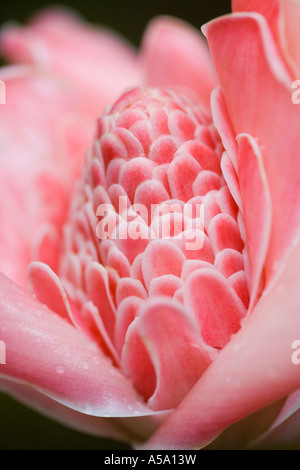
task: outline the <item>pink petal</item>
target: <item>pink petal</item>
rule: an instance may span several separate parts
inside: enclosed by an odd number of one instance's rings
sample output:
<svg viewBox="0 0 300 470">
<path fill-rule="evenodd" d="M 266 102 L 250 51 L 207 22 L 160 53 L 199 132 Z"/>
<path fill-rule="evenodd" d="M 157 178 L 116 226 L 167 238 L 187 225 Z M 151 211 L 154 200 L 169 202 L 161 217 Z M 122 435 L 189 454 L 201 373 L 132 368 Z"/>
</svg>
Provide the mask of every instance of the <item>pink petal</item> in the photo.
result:
<svg viewBox="0 0 300 470">
<path fill-rule="evenodd" d="M 181 142 L 185 142 L 186 141 L 194 138 L 196 128 L 196 124 L 194 122 L 186 113 L 179 110 L 174 110 L 169 114 L 168 119 L 168 125 L 171 135 Z"/>
<path fill-rule="evenodd" d="M 155 140 L 152 145 L 149 152 L 149 158 L 153 161 L 158 164 L 162 164 L 171 162 L 176 151 L 177 147 L 172 137 L 167 135 L 163 135 Z"/>
<path fill-rule="evenodd" d="M 286 58 L 292 69 L 294 73 L 294 77 L 297 79 L 299 78 L 300 70 L 300 44 L 299 23 L 300 7 L 299 2 L 292 0 L 284 0 L 281 4 L 281 16 L 282 14 L 281 22 L 284 23 L 283 31 L 279 31 L 282 33 L 281 40 L 283 50 Z"/>
<path fill-rule="evenodd" d="M 138 314 L 139 308 L 143 304 L 143 300 L 137 297 L 128 295 L 120 304 L 118 307 L 118 314 L 117 316 L 114 337 L 116 348 L 120 355 L 121 355 L 124 344 L 127 331 L 130 325 Z"/>
<path fill-rule="evenodd" d="M 152 279 L 163 275 L 172 274 L 180 278 L 182 266 L 185 260 L 185 257 L 180 249 L 170 242 L 166 240 L 155 240 L 150 243 L 146 249 L 142 259 L 142 271 L 146 286 L 148 287 Z"/>
<path fill-rule="evenodd" d="M 247 310 L 249 307 L 249 296 L 248 279 L 245 273 L 244 269 L 241 270 L 236 272 L 230 276 L 229 275 L 228 281 L 229 279 L 230 284 L 242 301 Z"/>
<path fill-rule="evenodd" d="M 82 112 L 81 104 L 72 89 L 67 89 L 63 83 L 38 70 L 28 67 L 2 67 L 0 78 L 5 81 L 6 92 L 9 97 L 5 106 L 0 106 L 0 119 L 2 132 L 1 143 L 0 174 L 1 195 L 0 202 L 1 221 L 0 266 L 2 271 L 21 285 L 26 286 L 26 269 L 33 256 L 40 255 L 46 256 L 54 269 L 57 261 L 55 251 L 55 241 L 45 240 L 45 223 L 51 232 L 59 234 L 66 217 L 69 199 L 83 156 L 91 137 L 90 122 Z M 24 214 L 26 214 L 26 224 L 24 224 Z M 54 246 L 50 246 L 54 241 Z"/>
<path fill-rule="evenodd" d="M 196 271 L 188 277 L 185 287 L 184 294 L 184 302 L 187 308 L 192 311 L 200 326 L 201 335 L 206 344 L 218 349 L 224 347 L 228 342 L 233 334 L 239 330 L 241 320 L 246 313 L 246 309 L 238 297 L 224 277 L 214 270 L 202 268 Z"/>
<path fill-rule="evenodd" d="M 233 164 L 227 153 L 228 152 L 224 152 L 222 156 L 221 163 L 221 167 L 224 178 L 227 184 L 231 194 L 235 202 L 240 209 L 242 208 L 242 204 L 240 192 L 239 182 L 237 174 Z"/>
<path fill-rule="evenodd" d="M 142 402 L 130 384 L 92 342 L 84 335 L 58 316 L 43 306 L 6 277 L 1 274 L 0 279 L 1 286 L 0 309 L 1 337 L 5 343 L 7 362 L 2 373 L 4 377 L 34 388 L 43 394 L 70 408 L 89 415 L 98 416 L 130 416 L 134 413 L 141 415 L 149 414 L 149 410 Z"/>
<path fill-rule="evenodd" d="M 120 365 L 120 361 L 114 344 L 108 333 L 105 325 L 101 317 L 97 308 L 91 301 L 87 301 L 81 311 L 77 312 L 76 311 L 76 315 L 74 324 L 83 332 L 93 341 L 96 342 L 97 346 L 101 349 L 107 357 L 111 358 L 114 366 L 119 367 Z"/>
<path fill-rule="evenodd" d="M 116 301 L 118 306 L 122 301 L 124 299 L 128 296 L 133 296 L 138 297 L 142 299 L 146 299 L 147 297 L 147 293 L 141 282 L 139 280 L 130 278 L 121 278 L 118 283 L 117 285 L 116 294 Z"/>
<path fill-rule="evenodd" d="M 299 309 L 300 239 L 293 246 L 293 251 L 281 277 L 268 293 L 260 299 L 252 315 L 248 317 L 240 330 L 222 351 L 183 401 L 148 442 L 144 447 L 150 449 L 198 449 L 211 441 L 231 424 L 280 399 L 300 388 L 300 376 L 298 366 L 292 363 L 292 343 L 297 337 L 300 326 Z"/>
<path fill-rule="evenodd" d="M 181 249 L 186 259 L 195 260 L 202 260 L 213 264 L 215 257 L 208 236 L 200 230 L 191 229 L 183 232 L 177 237 L 171 239 L 170 242 L 176 246 Z M 201 246 L 202 242 L 204 244 Z M 196 243 L 198 247 L 200 248 L 196 247 Z"/>
<path fill-rule="evenodd" d="M 201 339 L 197 332 L 197 326 L 181 307 L 180 304 L 175 304 L 162 298 L 153 301 L 144 307 L 141 312 L 139 331 L 153 363 L 155 368 L 157 379 L 156 388 L 154 393 L 149 400 L 149 405 L 154 409 L 169 409 L 175 407 L 194 384 L 211 362 L 208 352 L 201 344 Z"/>
<path fill-rule="evenodd" d="M 135 388 L 146 400 L 153 394 L 156 384 L 156 377 L 154 368 L 148 353 L 139 333 L 140 317 L 137 317 L 129 326 L 126 334 L 124 348 L 123 346 L 121 361 L 123 372 L 129 377 Z"/>
<path fill-rule="evenodd" d="M 257 139 L 268 183 L 273 211 L 273 220 L 266 266 L 267 281 L 279 273 L 278 269 L 288 254 L 290 243 L 300 227 L 300 194 L 298 190 L 299 183 L 297 166 L 300 161 L 298 157 L 300 108 L 291 102 L 291 87 L 292 79 L 283 62 L 268 28 L 265 19 L 260 15 L 253 13 L 241 13 L 230 17 L 224 17 L 209 24 L 205 28 L 228 111 L 230 115 L 235 135 L 246 133 Z M 285 204 L 282 204 L 282 194 L 285 194 Z M 228 72 L 234 66 L 234 74 Z M 282 155 L 287 155 L 283 160 Z M 251 52 L 248 45 L 251 44 Z"/>
<path fill-rule="evenodd" d="M 167 274 L 156 278 L 152 279 L 149 286 L 149 296 L 168 296 L 173 297 L 176 291 L 183 287 L 184 284 L 180 278 L 171 274 Z"/>
<path fill-rule="evenodd" d="M 105 326 L 108 333 L 111 338 L 113 337 L 113 333 L 115 321 L 115 307 L 113 303 L 109 289 L 108 279 L 108 275 L 105 269 L 98 263 L 94 262 L 89 264 L 86 271 L 86 283 L 88 296 L 92 301 L 97 308 Z"/>
<path fill-rule="evenodd" d="M 272 209 L 267 178 L 265 172 L 259 147 L 254 139 L 248 135 L 239 135 L 238 140 L 239 168 L 239 179 L 243 204 L 243 217 L 245 225 L 247 250 L 250 265 L 251 275 L 251 284 L 250 288 L 251 296 L 251 308 L 259 293 L 261 278 L 264 267 L 264 262 L 267 252 L 272 220 Z"/>
<path fill-rule="evenodd" d="M 213 264 L 209 263 L 210 262 L 194 259 L 193 260 L 189 260 L 185 261 L 184 265 L 183 265 L 181 277 L 184 283 L 188 280 L 187 279 L 193 272 L 198 270 L 202 268 L 211 269 L 213 269 Z"/>
<path fill-rule="evenodd" d="M 40 261 L 51 267 L 56 273 L 58 269 L 59 259 L 59 251 L 60 239 L 58 231 L 53 224 L 47 222 L 42 225 L 38 231 L 35 242 L 32 252 L 32 259 Z"/>
<path fill-rule="evenodd" d="M 144 157 L 137 157 L 131 159 L 122 166 L 119 177 L 119 182 L 123 187 L 132 203 L 133 203 L 134 199 L 134 195 L 137 188 L 139 184 L 147 180 L 152 178 L 153 165 L 152 161 Z"/>
<path fill-rule="evenodd" d="M 192 187 L 194 195 L 197 196 L 197 195 L 202 196 L 206 195 L 209 191 L 213 190 L 217 190 L 220 189 L 221 185 L 221 180 L 219 175 L 211 171 L 207 170 L 202 170 L 199 174 L 194 182 Z"/>
<path fill-rule="evenodd" d="M 95 119 L 107 105 L 114 101 L 125 88 L 135 85 L 140 82 L 140 72 L 136 55 L 133 49 L 125 41 L 114 33 L 100 28 L 90 26 L 68 11 L 61 9 L 47 9 L 35 17 L 27 27 L 21 27 L 13 25 L 7 25 L 1 34 L 1 44 L 4 54 L 12 61 L 37 64 L 66 79 L 73 85 L 80 94 L 87 110 Z M 78 67 L 78 56 L 81 56 L 81 66 Z"/>
<path fill-rule="evenodd" d="M 275 37 L 277 38 L 278 32 L 278 28 L 280 9 L 280 0 L 263 0 L 265 1 L 257 0 L 232 0 L 232 12 L 256 12 L 262 14 L 266 18 Z"/>
<path fill-rule="evenodd" d="M 169 195 L 162 182 L 156 179 L 152 179 L 144 182 L 139 185 L 135 194 L 134 200 L 134 204 L 142 204 L 147 210 L 148 216 L 148 220 L 145 221 L 150 224 L 151 220 L 150 215 L 153 208 L 155 204 L 159 204 L 169 199 Z"/>
<path fill-rule="evenodd" d="M 256 0 L 233 0 L 232 5 L 233 11 L 241 11 L 256 12 L 262 14 L 267 20 L 278 45 L 282 50 L 285 58 L 294 73 L 295 78 L 299 78 L 300 66 L 299 58 L 300 50 L 300 39 L 298 21 L 300 10 L 299 2 L 294 0 L 285 0 L 281 1 L 277 0 L 267 0 L 263 2 Z"/>
<path fill-rule="evenodd" d="M 160 17 L 153 19 L 145 33 L 142 44 L 142 57 L 145 70 L 145 80 L 147 85 L 154 86 L 180 86 L 187 87 L 195 91 L 206 104 L 209 104 L 210 94 L 216 84 L 216 80 L 211 65 L 210 60 L 206 46 L 199 32 L 182 21 L 169 17 Z"/>
<path fill-rule="evenodd" d="M 195 159 L 188 155 L 182 155 L 182 156 L 175 158 L 170 165 L 167 173 L 170 187 L 173 198 L 186 202 L 194 196 L 192 187 L 195 180 L 197 176 L 200 171 L 200 166 Z"/>
<path fill-rule="evenodd" d="M 243 247 L 243 243 L 240 236 L 240 231 L 237 222 L 230 216 L 227 214 L 221 213 L 216 215 L 210 223 L 208 229 L 208 233 L 209 239 L 211 243 L 212 248 L 215 254 L 225 249 L 233 249 L 238 251 L 242 251 Z"/>
<path fill-rule="evenodd" d="M 107 265 L 115 269 L 121 278 L 122 277 L 129 277 L 130 275 L 130 269 L 131 267 L 129 262 L 127 258 L 117 247 L 113 246 L 109 251 L 107 259 Z"/>
<path fill-rule="evenodd" d="M 194 139 L 183 143 L 179 148 L 174 156 L 175 157 L 181 157 L 184 155 L 188 155 L 194 158 L 199 164 L 202 170 L 204 169 L 212 171 L 218 173 L 220 172 L 220 163 L 218 155 L 214 152 L 211 148 L 201 141 L 198 141 Z M 215 146 L 213 144 L 213 149 Z"/>
<path fill-rule="evenodd" d="M 229 248 L 225 249 L 217 254 L 214 265 L 217 270 L 224 276 L 227 278 L 237 271 L 242 270 L 244 265 L 243 260 L 242 254 L 237 251 Z"/>
<path fill-rule="evenodd" d="M 37 299 L 40 303 L 47 305 L 48 308 L 61 316 L 61 317 L 70 321 L 72 316 L 67 296 L 59 279 L 55 273 L 46 264 L 39 262 L 34 262 L 29 265 L 28 270 L 28 280 L 29 290 Z"/>
<path fill-rule="evenodd" d="M 101 418 L 97 416 L 91 416 L 77 411 L 55 401 L 51 398 L 28 386 L 1 377 L 0 382 L 0 390 L 14 397 L 14 398 L 40 413 L 64 425 L 69 425 L 72 429 L 76 429 L 80 432 L 85 432 L 91 435 L 127 441 L 129 437 L 129 430 L 122 427 L 125 426 L 126 420 L 122 420 L 123 423 L 118 423 L 110 418 Z"/>
<path fill-rule="evenodd" d="M 224 176 L 229 187 L 233 193 L 230 183 L 231 182 L 227 182 L 226 175 L 222 166 L 224 155 L 226 155 L 230 162 L 234 170 L 237 171 L 237 145 L 233 128 L 230 121 L 230 117 L 228 113 L 222 92 L 220 86 L 213 90 L 211 97 L 211 110 L 213 118 L 214 124 L 219 133 L 222 138 L 222 143 L 225 150 L 222 157 L 221 162 L 221 167 L 223 171 L 223 176 Z M 238 202 L 234 196 L 234 198 L 238 206 L 239 206 Z"/>
</svg>

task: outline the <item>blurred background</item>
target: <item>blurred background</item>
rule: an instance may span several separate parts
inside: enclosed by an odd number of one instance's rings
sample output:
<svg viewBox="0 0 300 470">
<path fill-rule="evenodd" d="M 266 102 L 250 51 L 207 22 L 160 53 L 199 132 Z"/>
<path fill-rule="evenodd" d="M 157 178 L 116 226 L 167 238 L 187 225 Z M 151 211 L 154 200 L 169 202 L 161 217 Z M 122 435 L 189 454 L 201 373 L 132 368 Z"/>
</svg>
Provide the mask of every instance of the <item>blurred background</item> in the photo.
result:
<svg viewBox="0 0 300 470">
<path fill-rule="evenodd" d="M 48 5 L 63 5 L 75 9 L 91 22 L 98 24 L 103 24 L 112 28 L 121 33 L 136 45 L 139 44 L 144 28 L 152 17 L 162 14 L 167 14 L 179 17 L 189 22 L 198 28 L 204 23 L 215 17 L 230 12 L 230 0 L 216 0 L 209 2 L 202 0 L 195 1 L 189 0 L 182 1 L 166 0 L 153 0 L 149 1 L 133 0 L 71 0 L 48 2 L 44 2 L 40 0 L 31 0 L 24 2 L 19 2 L 16 0 L 8 0 L 1 3 L 0 16 L 1 25 L 8 20 L 15 20 L 21 22 L 26 22 L 32 14 Z"/>
<path fill-rule="evenodd" d="M 188 0 L 177 2 L 173 0 L 153 0 L 149 1 L 133 0 L 76 0 L 60 2 L 44 2 L 37 0 L 31 0 L 20 3 L 16 1 L 10 0 L 1 3 L 0 18 L 0 25 L 12 20 L 22 23 L 27 22 L 32 14 L 47 6 L 58 5 L 66 6 L 75 10 L 87 20 L 96 25 L 103 25 L 117 31 L 135 45 L 139 46 L 144 29 L 150 20 L 155 16 L 164 14 L 174 16 L 183 19 L 197 28 L 213 18 L 230 12 L 230 0 L 215 0 L 211 2 L 200 0 L 196 2 Z M 67 428 L 36 413 L 7 396 L 0 393 L 0 450 L 21 450 L 25 449 L 38 450 L 50 450 L 97 449 L 114 450 L 130 449 L 126 444 L 111 440 L 101 439 L 88 436 Z"/>
</svg>

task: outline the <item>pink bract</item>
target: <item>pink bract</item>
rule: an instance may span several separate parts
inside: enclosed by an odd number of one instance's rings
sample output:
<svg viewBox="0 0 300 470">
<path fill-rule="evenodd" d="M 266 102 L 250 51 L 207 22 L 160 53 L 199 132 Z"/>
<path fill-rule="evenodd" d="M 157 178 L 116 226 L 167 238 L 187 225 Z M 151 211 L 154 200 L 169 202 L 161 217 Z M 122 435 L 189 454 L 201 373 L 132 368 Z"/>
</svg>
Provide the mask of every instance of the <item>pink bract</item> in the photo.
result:
<svg viewBox="0 0 300 470">
<path fill-rule="evenodd" d="M 163 16 L 152 21 L 145 32 L 139 53 L 111 32 L 90 27 L 68 12 L 52 10 L 38 15 L 28 27 L 8 26 L 3 29 L 0 42 L 4 55 L 20 65 L 4 67 L 0 75 L 7 87 L 7 104 L 0 107 L 2 146 L 0 211 L 3 228 L 1 232 L 0 338 L 6 345 L 6 364 L 0 364 L 0 387 L 32 407 L 85 432 L 127 441 L 136 449 L 255 448 L 266 445 L 299 445 L 300 374 L 291 360 L 291 346 L 300 327 L 299 306 L 300 213 L 299 178 L 299 107 L 291 102 L 292 84 L 299 70 L 298 3 L 290 0 L 262 2 L 237 0 L 232 2 L 233 13 L 208 23 L 203 29 L 208 41 L 209 51 L 200 33 L 181 21 Z M 78 67 L 78 52 L 84 62 Z"/>
</svg>

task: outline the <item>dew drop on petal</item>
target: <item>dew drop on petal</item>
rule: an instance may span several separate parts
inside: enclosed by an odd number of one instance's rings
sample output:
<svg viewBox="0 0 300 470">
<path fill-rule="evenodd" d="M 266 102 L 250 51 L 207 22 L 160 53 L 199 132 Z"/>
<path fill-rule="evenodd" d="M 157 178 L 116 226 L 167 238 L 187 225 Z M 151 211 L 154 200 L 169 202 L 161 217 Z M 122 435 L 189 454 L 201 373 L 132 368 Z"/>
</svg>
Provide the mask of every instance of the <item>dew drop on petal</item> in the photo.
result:
<svg viewBox="0 0 300 470">
<path fill-rule="evenodd" d="M 57 374 L 61 375 L 64 374 L 65 370 L 63 366 L 59 365 L 55 367 L 57 368 L 55 369 Z"/>
</svg>

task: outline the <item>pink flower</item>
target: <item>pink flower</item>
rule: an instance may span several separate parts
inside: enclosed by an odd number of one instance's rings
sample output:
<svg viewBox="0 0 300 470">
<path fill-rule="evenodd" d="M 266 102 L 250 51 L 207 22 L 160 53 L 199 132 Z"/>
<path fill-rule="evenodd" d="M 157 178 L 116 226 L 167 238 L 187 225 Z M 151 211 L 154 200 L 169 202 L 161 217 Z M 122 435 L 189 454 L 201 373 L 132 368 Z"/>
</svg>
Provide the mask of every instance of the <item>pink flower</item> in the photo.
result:
<svg viewBox="0 0 300 470">
<path fill-rule="evenodd" d="M 295 23 L 296 2 L 274 2 L 233 1 L 233 13 L 207 24 L 205 30 L 217 75 L 216 79 L 200 34 L 182 22 L 164 17 L 151 22 L 145 34 L 140 53 L 136 55 L 111 34 L 92 30 L 65 13 L 45 13 L 24 29 L 9 27 L 2 33 L 2 48 L 9 57 L 32 65 L 5 69 L 1 77 L 7 86 L 7 104 L 0 109 L 6 138 L 1 161 L 1 218 L 4 222 L 1 263 L 4 274 L 0 279 L 0 338 L 6 346 L 6 364 L 1 365 L 0 387 L 37 409 L 86 432 L 127 441 L 136 448 L 190 449 L 208 446 L 218 448 L 297 443 L 300 375 L 290 356 L 300 323 L 298 309 L 299 249 L 299 208 L 297 158 L 299 109 L 292 101 L 292 82 L 297 79 L 297 29 Z M 25 289 L 24 268 L 28 265 L 29 294 Z M 82 50 L 84 64 L 78 69 L 77 58 Z M 90 123 L 99 115 L 96 128 Z"/>
</svg>

